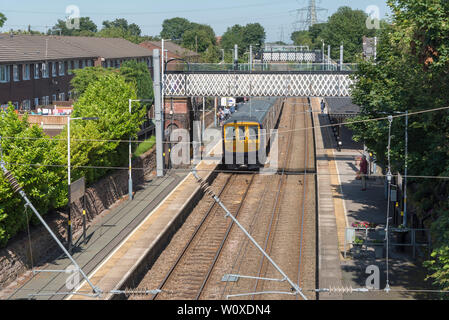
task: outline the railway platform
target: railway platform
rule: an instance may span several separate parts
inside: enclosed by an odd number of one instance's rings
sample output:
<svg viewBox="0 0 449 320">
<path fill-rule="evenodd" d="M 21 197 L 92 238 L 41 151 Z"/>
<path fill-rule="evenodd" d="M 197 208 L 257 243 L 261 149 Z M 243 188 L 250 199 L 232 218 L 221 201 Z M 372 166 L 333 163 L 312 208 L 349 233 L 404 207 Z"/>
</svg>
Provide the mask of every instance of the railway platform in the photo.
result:
<svg viewBox="0 0 449 320">
<path fill-rule="evenodd" d="M 82 243 L 82 237 L 74 244 L 72 255 L 83 270 L 88 274 L 112 252 L 145 217 L 149 215 L 153 210 L 180 182 L 187 174 L 186 173 L 171 173 L 161 178 L 154 178 L 146 183 L 143 189 L 136 192 L 134 200 L 130 201 L 125 200 L 113 208 L 96 223 L 86 230 L 86 241 Z M 40 272 L 33 275 L 30 270 L 31 275 L 21 286 L 2 290 L 3 299 L 15 300 L 20 299 L 57 300 L 65 298 L 62 292 L 70 291 L 66 286 L 66 279 L 71 274 L 54 272 Z M 61 256 L 53 261 L 34 270 L 64 270 L 72 264 L 66 256 Z M 31 298 L 28 294 L 40 294 Z"/>
<path fill-rule="evenodd" d="M 84 280 L 74 291 L 81 294 L 71 294 L 65 299 L 76 300 L 94 299 L 111 300 L 120 296 L 111 292 L 115 290 L 122 290 L 134 286 L 138 283 L 141 272 L 153 263 L 155 259 L 165 247 L 179 227 L 192 207 L 202 194 L 199 184 L 192 174 L 184 170 L 183 179 L 176 186 L 171 188 L 171 192 L 150 212 L 146 216 L 118 246 L 93 270 L 88 275 L 91 282 L 105 293 L 96 298 L 82 294 L 93 292 L 91 288 Z M 210 179 L 217 165 L 217 161 L 203 160 L 196 167 L 199 175 L 205 180 Z M 211 155 L 218 156 L 221 152 L 221 146 L 219 142 L 212 150 Z"/>
</svg>

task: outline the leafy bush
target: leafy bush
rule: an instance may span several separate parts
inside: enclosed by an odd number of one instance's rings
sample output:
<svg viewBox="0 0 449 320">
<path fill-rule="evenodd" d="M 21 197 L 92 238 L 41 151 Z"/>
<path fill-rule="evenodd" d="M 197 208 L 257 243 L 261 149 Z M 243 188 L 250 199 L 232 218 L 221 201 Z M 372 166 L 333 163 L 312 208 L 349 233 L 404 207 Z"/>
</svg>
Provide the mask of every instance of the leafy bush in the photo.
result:
<svg viewBox="0 0 449 320">
<path fill-rule="evenodd" d="M 89 183 L 95 181 L 109 171 L 108 169 L 100 169 L 92 170 L 78 167 L 82 166 L 110 167 L 123 166 L 128 160 L 128 146 L 126 141 L 119 142 L 118 140 L 127 140 L 131 137 L 135 137 L 144 119 L 145 111 L 138 103 L 133 103 L 133 113 L 129 115 L 128 99 L 137 99 L 136 89 L 133 83 L 127 83 L 123 77 L 115 73 L 111 73 L 100 77 L 88 86 L 84 93 L 75 104 L 72 117 L 99 117 L 98 121 L 86 121 L 76 120 L 72 121 L 71 134 L 71 159 L 74 170 L 74 180 L 84 175 Z M 58 148 L 60 154 L 64 154 L 64 150 L 67 150 L 67 141 L 61 138 Z M 67 137 L 66 129 L 61 133 L 61 137 Z"/>
<path fill-rule="evenodd" d="M 50 166 L 61 164 L 62 160 L 61 154 L 55 151 L 56 142 L 45 135 L 42 129 L 37 126 L 29 127 L 26 115 L 22 121 L 14 112 L 14 108 L 10 105 L 7 112 L 0 111 L 0 135 L 6 138 L 2 139 L 3 157 L 8 169 L 14 176 L 23 188 L 32 203 L 41 214 L 45 214 L 51 208 L 61 207 L 66 201 L 66 184 L 64 178 L 64 168 Z M 9 184 L 2 174 L 0 174 L 0 246 L 6 245 L 7 241 L 18 232 L 25 229 L 26 223 L 26 217 L 24 213 L 24 203 L 18 195 L 14 194 Z M 38 222 L 29 209 L 29 214 L 33 223 Z M 45 166 L 30 166 L 26 164 L 39 164 Z"/>
<path fill-rule="evenodd" d="M 134 156 L 138 157 L 143 154 L 149 150 L 154 146 L 155 142 L 155 136 L 153 136 L 143 142 L 140 143 L 136 149 L 134 153 Z"/>
</svg>

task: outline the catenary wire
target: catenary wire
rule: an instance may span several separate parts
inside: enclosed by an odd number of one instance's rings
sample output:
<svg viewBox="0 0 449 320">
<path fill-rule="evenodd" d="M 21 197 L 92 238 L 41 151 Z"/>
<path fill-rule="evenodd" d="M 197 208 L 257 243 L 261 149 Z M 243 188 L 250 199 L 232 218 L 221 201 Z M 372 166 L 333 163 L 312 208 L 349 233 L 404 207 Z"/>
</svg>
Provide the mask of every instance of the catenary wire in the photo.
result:
<svg viewBox="0 0 449 320">
<path fill-rule="evenodd" d="M 388 120 L 388 116 L 382 117 L 344 122 L 337 124 L 331 124 L 315 126 L 305 128 L 301 128 L 290 130 L 278 130 L 278 134 L 283 133 L 288 133 L 294 131 L 298 131 L 331 127 L 338 125 L 345 125 L 359 123 L 373 122 L 377 121 Z M 65 141 L 69 140 L 66 138 L 49 138 L 43 137 L 39 138 L 29 137 L 17 137 L 5 136 L 1 139 L 24 140 L 34 140 Z M 129 143 L 129 140 L 113 139 L 81 139 L 71 138 L 71 141 L 101 142 L 103 142 Z M 449 106 L 443 107 L 412 112 L 408 113 L 409 117 L 413 115 L 421 114 L 439 111 L 448 110 Z M 399 114 L 391 116 L 394 118 L 398 118 L 405 117 L 407 114 Z M 148 142 L 143 140 L 132 140 L 131 143 L 137 143 Z M 167 144 L 171 141 L 163 141 Z M 194 143 L 192 142 L 183 142 L 186 143 Z M 179 143 L 184 143 L 182 142 L 176 142 Z"/>
</svg>

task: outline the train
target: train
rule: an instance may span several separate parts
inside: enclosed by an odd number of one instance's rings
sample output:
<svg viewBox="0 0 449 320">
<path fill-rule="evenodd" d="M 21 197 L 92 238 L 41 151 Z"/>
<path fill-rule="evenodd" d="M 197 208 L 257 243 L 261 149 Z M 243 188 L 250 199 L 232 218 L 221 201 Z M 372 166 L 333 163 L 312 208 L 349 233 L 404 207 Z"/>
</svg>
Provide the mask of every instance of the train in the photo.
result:
<svg viewBox="0 0 449 320">
<path fill-rule="evenodd" d="M 227 169 L 234 170 L 244 168 L 251 170 L 257 169 L 265 164 L 267 148 L 269 144 L 269 138 L 271 130 L 276 128 L 284 102 L 284 98 L 269 98 L 252 98 L 248 102 L 238 104 L 235 112 L 223 123 L 222 130 L 223 152 L 223 160 L 222 162 Z"/>
</svg>

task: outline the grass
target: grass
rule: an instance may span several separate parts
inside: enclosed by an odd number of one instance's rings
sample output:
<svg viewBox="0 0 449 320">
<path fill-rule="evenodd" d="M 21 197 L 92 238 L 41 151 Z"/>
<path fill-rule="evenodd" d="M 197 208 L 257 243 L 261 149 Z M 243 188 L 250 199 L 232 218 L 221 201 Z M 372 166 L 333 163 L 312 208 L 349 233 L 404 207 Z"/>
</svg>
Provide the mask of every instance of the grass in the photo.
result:
<svg viewBox="0 0 449 320">
<path fill-rule="evenodd" d="M 151 137 L 143 142 L 140 143 L 134 153 L 134 157 L 138 157 L 143 154 L 149 150 L 154 146 L 155 142 L 155 136 L 151 136 Z"/>
</svg>

